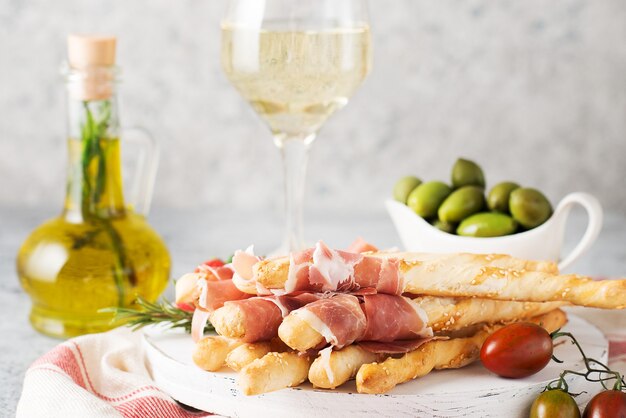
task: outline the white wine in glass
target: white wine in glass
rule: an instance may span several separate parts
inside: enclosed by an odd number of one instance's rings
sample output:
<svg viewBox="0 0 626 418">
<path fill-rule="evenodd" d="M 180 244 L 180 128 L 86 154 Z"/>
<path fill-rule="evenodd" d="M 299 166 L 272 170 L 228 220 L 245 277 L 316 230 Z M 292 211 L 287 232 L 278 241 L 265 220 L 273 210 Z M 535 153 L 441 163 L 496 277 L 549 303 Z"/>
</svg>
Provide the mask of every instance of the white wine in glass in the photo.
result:
<svg viewBox="0 0 626 418">
<path fill-rule="evenodd" d="M 229 80 L 269 126 L 273 134 L 275 143 L 281 151 L 285 168 L 286 232 L 281 251 L 292 251 L 302 249 L 304 245 L 302 237 L 302 203 L 305 171 L 308 149 L 319 129 L 331 114 L 345 105 L 368 74 L 371 64 L 371 45 L 366 2 L 353 0 L 321 0 L 313 2 L 298 0 L 231 0 L 229 10 L 222 24 L 222 66 Z"/>
</svg>

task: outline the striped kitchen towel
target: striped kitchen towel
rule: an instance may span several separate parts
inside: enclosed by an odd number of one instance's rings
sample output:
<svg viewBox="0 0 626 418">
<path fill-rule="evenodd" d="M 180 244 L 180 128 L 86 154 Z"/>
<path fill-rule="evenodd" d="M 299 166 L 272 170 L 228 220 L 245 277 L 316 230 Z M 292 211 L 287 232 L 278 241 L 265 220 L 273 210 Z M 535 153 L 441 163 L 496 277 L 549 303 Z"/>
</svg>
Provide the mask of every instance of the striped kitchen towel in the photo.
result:
<svg viewBox="0 0 626 418">
<path fill-rule="evenodd" d="M 21 397 L 17 409 L 17 417 L 91 417 L 194 418 L 210 416 L 205 412 L 193 412 L 185 409 L 154 385 L 145 363 L 140 333 L 134 333 L 126 328 L 119 328 L 106 333 L 87 335 L 71 339 L 59 345 L 33 363 L 26 373 Z"/>
</svg>

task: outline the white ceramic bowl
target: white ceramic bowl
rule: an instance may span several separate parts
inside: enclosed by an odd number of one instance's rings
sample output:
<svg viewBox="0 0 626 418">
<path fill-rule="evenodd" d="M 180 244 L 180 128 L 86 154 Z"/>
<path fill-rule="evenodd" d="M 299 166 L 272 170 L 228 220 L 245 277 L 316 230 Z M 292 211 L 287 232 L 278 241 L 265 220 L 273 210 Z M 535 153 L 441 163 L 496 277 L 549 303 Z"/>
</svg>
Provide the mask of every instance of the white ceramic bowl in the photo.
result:
<svg viewBox="0 0 626 418">
<path fill-rule="evenodd" d="M 559 263 L 559 268 L 564 269 L 588 250 L 596 239 L 602 226 L 603 215 L 601 205 L 595 197 L 587 193 L 577 192 L 568 195 L 560 201 L 551 217 L 543 224 L 531 230 L 502 237 L 480 238 L 458 236 L 440 231 L 412 211 L 408 206 L 393 200 L 386 200 L 386 206 L 406 251 L 440 253 L 492 253 L 509 254 L 516 257 L 534 260 L 551 260 Z M 578 203 L 586 210 L 589 220 L 587 228 L 581 240 L 566 257 L 561 258 L 561 251 L 567 218 L 572 207 Z"/>
</svg>

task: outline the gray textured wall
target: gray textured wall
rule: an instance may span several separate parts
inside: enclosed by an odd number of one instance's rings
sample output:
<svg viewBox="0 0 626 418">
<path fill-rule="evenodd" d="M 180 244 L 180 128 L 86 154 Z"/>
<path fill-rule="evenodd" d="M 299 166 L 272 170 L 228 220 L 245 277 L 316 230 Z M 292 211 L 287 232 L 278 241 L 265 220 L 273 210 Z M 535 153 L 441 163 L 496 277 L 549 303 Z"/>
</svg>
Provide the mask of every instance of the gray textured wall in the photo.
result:
<svg viewBox="0 0 626 418">
<path fill-rule="evenodd" d="M 449 168 L 457 155 L 471 157 L 482 163 L 490 183 L 509 178 L 545 190 L 554 201 L 569 191 L 584 190 L 597 194 L 608 209 L 626 213 L 626 3 L 622 0 L 573 0 L 531 1 L 371 0 L 374 41 L 374 70 L 353 101 L 324 127 L 312 151 L 306 202 L 311 210 L 379 210 L 395 178 L 409 172 L 428 178 L 448 178 Z M 198 208 L 231 205 L 237 209 L 278 210 L 281 206 L 282 185 L 278 154 L 266 129 L 228 83 L 219 66 L 219 21 L 225 1 L 123 0 L 1 0 L 0 5 L 0 205 L 61 205 L 64 190 L 65 162 L 63 89 L 57 71 L 65 52 L 65 35 L 70 31 L 109 32 L 119 36 L 119 62 L 125 71 L 122 99 L 123 121 L 148 127 L 162 140 L 163 152 L 155 200 L 156 205 Z"/>
</svg>

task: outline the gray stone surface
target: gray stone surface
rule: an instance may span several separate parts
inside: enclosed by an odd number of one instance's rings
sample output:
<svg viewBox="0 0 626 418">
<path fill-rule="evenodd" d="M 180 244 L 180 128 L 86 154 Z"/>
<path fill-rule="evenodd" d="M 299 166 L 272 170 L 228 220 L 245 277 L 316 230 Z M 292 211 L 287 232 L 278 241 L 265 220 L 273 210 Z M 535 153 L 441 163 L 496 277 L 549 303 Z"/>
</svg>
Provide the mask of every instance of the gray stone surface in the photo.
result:
<svg viewBox="0 0 626 418">
<path fill-rule="evenodd" d="M 351 103 L 324 127 L 312 151 L 306 204 L 313 209 L 376 212 L 396 177 L 411 172 L 430 179 L 445 179 L 456 156 L 462 155 L 481 161 L 491 183 L 509 178 L 544 189 L 554 201 L 570 191 L 581 190 L 596 193 L 608 209 L 626 213 L 626 163 L 626 2 L 619 0 L 487 1 L 371 0 L 374 59 L 373 73 Z M 156 197 L 158 205 L 190 208 L 219 207 L 224 204 L 237 209 L 275 210 L 281 207 L 279 158 L 266 129 L 226 80 L 219 66 L 219 23 L 226 1 L 116 0 L 3 0 L 0 6 L 0 203 L 38 205 L 44 202 L 60 202 L 65 172 L 63 89 L 56 71 L 65 53 L 64 37 L 70 31 L 115 33 L 120 38 L 119 61 L 126 73 L 122 91 L 124 122 L 148 127 L 161 139 L 164 151 Z"/>
<path fill-rule="evenodd" d="M 25 371 L 31 362 L 60 342 L 36 333 L 28 323 L 28 316 L 30 301 L 21 289 L 15 271 L 15 256 L 22 241 L 35 226 L 47 218 L 56 214 L 53 210 L 0 209 L 0 336 L 0 416 L 13 416 Z M 250 214 L 220 211 L 186 211 L 156 208 L 150 220 L 167 242 L 174 262 L 172 276 L 177 277 L 194 268 L 200 261 L 213 256 L 226 256 L 234 250 L 254 243 L 259 253 L 265 253 L 276 247 L 280 240 L 281 225 L 277 218 L 267 217 L 254 217 Z M 382 247 L 400 246 L 399 240 L 388 217 L 383 212 L 373 214 L 352 216 L 320 213 L 307 219 L 307 237 L 312 241 L 322 238 L 335 247 L 346 246 L 357 234 Z M 597 276 L 626 276 L 626 216 L 610 214 L 606 218 L 604 228 L 595 246 L 569 270 Z M 585 220 L 580 213 L 574 213 L 566 236 L 565 251 L 573 246 L 585 228 Z M 171 300 L 172 288 L 165 292 Z"/>
</svg>

